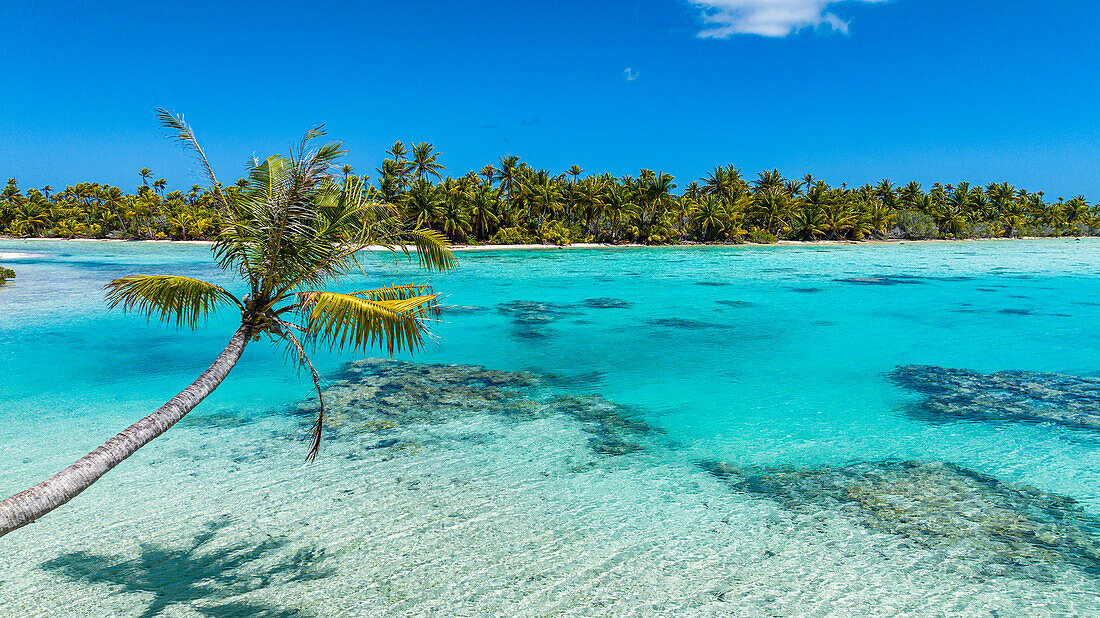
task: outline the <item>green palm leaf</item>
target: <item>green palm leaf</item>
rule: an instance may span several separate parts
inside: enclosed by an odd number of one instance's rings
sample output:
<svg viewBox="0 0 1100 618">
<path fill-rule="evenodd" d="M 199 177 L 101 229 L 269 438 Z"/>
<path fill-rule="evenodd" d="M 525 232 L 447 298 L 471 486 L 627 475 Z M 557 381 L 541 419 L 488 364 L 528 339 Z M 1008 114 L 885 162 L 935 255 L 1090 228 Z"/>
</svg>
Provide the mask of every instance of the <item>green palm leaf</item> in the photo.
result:
<svg viewBox="0 0 1100 618">
<path fill-rule="evenodd" d="M 298 309 L 305 319 L 304 327 L 307 338 L 341 349 L 346 345 L 356 349 L 368 350 L 376 343 L 385 348 L 389 354 L 406 349 L 412 351 L 421 347 L 426 329 L 424 322 L 439 315 L 438 295 L 425 286 L 406 285 L 367 290 L 346 294 L 323 291 L 310 291 L 298 293 Z"/>
<path fill-rule="evenodd" d="M 449 242 L 446 236 L 436 231 L 428 229 L 416 229 L 406 232 L 404 240 L 415 249 L 421 267 L 446 271 L 455 267 L 456 261 L 452 252 L 449 247 Z M 403 248 L 408 255 L 407 246 Z"/>
<path fill-rule="evenodd" d="M 218 305 L 233 303 L 243 310 L 241 303 L 230 293 L 218 286 L 204 281 L 178 275 L 132 275 L 113 280 L 105 286 L 110 309 L 120 305 L 124 311 L 133 311 L 155 317 L 167 323 L 174 321 L 178 325 L 194 329 L 200 317 L 206 318 Z"/>
</svg>

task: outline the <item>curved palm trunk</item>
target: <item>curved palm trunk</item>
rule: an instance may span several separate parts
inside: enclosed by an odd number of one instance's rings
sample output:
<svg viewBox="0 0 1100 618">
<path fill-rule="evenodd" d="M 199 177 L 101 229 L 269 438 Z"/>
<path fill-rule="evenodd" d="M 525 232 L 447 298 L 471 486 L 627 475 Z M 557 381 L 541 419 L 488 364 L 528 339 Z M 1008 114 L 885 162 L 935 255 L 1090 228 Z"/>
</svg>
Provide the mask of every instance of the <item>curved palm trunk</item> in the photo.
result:
<svg viewBox="0 0 1100 618">
<path fill-rule="evenodd" d="M 251 331 L 248 325 L 242 325 L 212 365 L 190 385 L 154 412 L 140 420 L 60 472 L 33 487 L 0 501 L 0 536 L 34 521 L 43 515 L 64 504 L 86 489 L 115 466 L 174 425 L 218 387 L 239 359 L 249 339 Z"/>
</svg>

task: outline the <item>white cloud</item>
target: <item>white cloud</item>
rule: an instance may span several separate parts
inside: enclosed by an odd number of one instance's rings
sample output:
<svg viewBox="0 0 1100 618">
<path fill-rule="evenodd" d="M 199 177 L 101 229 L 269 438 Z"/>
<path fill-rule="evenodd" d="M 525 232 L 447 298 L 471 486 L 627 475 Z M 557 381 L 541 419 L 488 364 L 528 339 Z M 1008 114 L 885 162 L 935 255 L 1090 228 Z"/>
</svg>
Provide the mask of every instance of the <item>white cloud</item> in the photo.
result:
<svg viewBox="0 0 1100 618">
<path fill-rule="evenodd" d="M 624 73 L 626 81 L 635 81 L 640 75 L 640 73 L 633 71 L 631 67 L 624 68 Z"/>
<path fill-rule="evenodd" d="M 837 32 L 847 35 L 849 23 L 828 10 L 830 6 L 845 2 L 880 3 L 890 0 L 690 0 L 692 4 L 702 9 L 702 19 L 709 26 L 698 33 L 699 38 L 727 38 L 736 34 L 753 34 L 770 37 L 784 37 L 805 27 L 828 27 Z"/>
</svg>

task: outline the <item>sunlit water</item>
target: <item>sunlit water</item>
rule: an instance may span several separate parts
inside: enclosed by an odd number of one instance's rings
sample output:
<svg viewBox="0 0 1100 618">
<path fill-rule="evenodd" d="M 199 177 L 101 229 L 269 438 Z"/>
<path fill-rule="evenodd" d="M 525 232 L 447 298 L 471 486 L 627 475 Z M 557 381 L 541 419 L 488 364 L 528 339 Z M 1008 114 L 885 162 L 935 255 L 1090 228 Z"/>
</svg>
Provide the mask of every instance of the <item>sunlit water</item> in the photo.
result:
<svg viewBox="0 0 1100 618">
<path fill-rule="evenodd" d="M 226 382 L 188 418 L 59 511 L 0 540 L 0 615 L 11 615 L 524 615 L 1087 614 L 1100 612 L 1100 554 L 1069 552 L 1041 538 L 1025 558 L 996 549 L 1000 532 L 938 536 L 891 524 L 913 516 L 901 510 L 871 521 L 853 489 L 821 498 L 817 471 L 892 467 L 892 462 L 945 462 L 982 478 L 982 486 L 1034 487 L 1038 496 L 1074 499 L 1075 547 L 1100 541 L 1100 429 L 1053 423 L 914 415 L 923 395 L 895 384 L 887 375 L 901 365 L 930 365 L 979 371 L 1025 370 L 1094 378 L 1100 368 L 1100 240 L 1045 240 L 837 246 L 771 246 L 462 252 L 458 271 L 431 275 L 381 253 L 364 257 L 366 275 L 347 282 L 346 290 L 399 282 L 431 282 L 451 306 L 417 363 L 451 363 L 547 376 L 550 395 L 598 395 L 652 429 L 622 453 L 601 451 L 593 424 L 575 414 L 508 415 L 500 409 L 334 428 L 317 463 L 305 464 L 307 416 L 294 413 L 311 388 L 269 343 L 252 343 Z M 207 367 L 235 329 L 230 311 L 190 333 L 105 309 L 102 284 L 126 273 L 180 273 L 234 286 L 200 245 L 25 241 L 0 241 L 0 262 L 19 273 L 0 295 L 0 492 L 7 495 L 45 478 L 165 401 Z M 766 475 L 785 465 L 791 491 L 754 485 L 722 474 Z M 316 352 L 314 362 L 333 384 L 356 356 Z M 911 477 L 933 496 L 964 477 Z M 403 392 L 403 406 L 417 408 L 417 393 Z M 980 528 L 987 512 L 965 513 Z"/>
</svg>

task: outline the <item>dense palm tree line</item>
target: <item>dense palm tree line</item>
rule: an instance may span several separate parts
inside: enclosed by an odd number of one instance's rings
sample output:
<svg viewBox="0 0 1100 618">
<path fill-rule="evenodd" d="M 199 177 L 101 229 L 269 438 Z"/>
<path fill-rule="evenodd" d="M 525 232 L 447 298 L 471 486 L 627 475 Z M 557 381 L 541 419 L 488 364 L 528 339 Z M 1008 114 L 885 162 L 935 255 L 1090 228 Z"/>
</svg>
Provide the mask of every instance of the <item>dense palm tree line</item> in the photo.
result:
<svg viewBox="0 0 1100 618">
<path fill-rule="evenodd" d="M 849 240 L 899 238 L 947 238 L 1087 235 L 1100 235 L 1100 210 L 1081 197 L 1048 199 L 1042 191 L 1033 192 L 1006 184 L 935 184 L 926 190 L 916 181 L 900 186 L 887 179 L 858 187 L 832 186 L 809 175 L 793 180 L 772 169 L 748 179 L 734 166 L 716 167 L 704 177 L 679 187 L 670 174 L 643 169 L 635 176 L 588 175 L 576 164 L 561 174 L 531 167 L 512 154 L 460 177 L 448 176 L 432 143 L 394 143 L 373 178 L 356 176 L 352 167 L 343 165 L 341 182 L 357 184 L 368 201 L 396 205 L 407 222 L 438 231 L 460 243 L 567 243 L 580 241 L 658 243 L 799 240 Z M 49 186 L 22 192 L 13 178 L 0 194 L 0 231 L 15 236 L 211 239 L 219 233 L 212 192 L 196 185 L 188 191 L 166 191 L 166 183 L 143 168 L 139 173 L 142 183 L 133 194 L 98 183 L 81 183 L 54 194 Z M 229 197 L 244 186 L 242 181 L 225 189 Z"/>
</svg>

